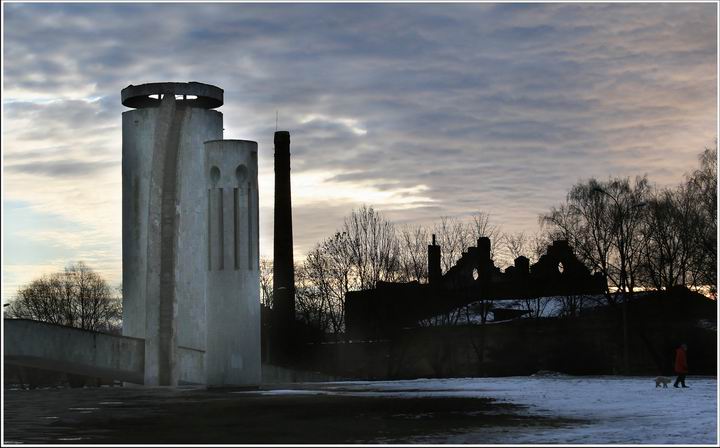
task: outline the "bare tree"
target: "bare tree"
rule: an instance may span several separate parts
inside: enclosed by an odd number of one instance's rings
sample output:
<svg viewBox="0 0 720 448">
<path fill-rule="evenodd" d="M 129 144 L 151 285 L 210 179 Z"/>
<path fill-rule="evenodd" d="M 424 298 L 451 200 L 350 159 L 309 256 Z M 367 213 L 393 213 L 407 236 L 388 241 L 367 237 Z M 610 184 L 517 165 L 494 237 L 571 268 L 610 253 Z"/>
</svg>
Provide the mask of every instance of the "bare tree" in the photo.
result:
<svg viewBox="0 0 720 448">
<path fill-rule="evenodd" d="M 718 149 L 712 148 L 704 151 L 700 156 L 701 167 L 685 178 L 685 182 L 673 188 L 666 188 L 655 192 L 649 197 L 646 217 L 643 227 L 643 271 L 645 283 L 659 290 L 681 285 L 700 290 L 716 294 L 717 230 L 717 197 L 716 193 L 717 181 L 716 158 Z"/>
<path fill-rule="evenodd" d="M 353 211 L 344 221 L 343 230 L 345 237 L 340 242 L 348 244 L 347 251 L 350 255 L 353 269 L 353 274 L 359 281 L 359 289 L 365 289 L 374 288 L 378 281 L 391 281 L 396 279 L 399 271 L 398 254 L 398 245 L 393 224 L 371 206 L 362 205 L 359 209 Z"/>
<path fill-rule="evenodd" d="M 632 184 L 628 178 L 615 178 L 603 183 L 593 179 L 573 186 L 564 204 L 541 217 L 542 222 L 551 225 L 552 231 L 564 237 L 574 246 L 579 257 L 590 269 L 602 272 L 608 281 L 605 297 L 610 305 L 622 304 L 621 311 L 624 371 L 627 371 L 629 364 L 629 346 L 628 301 L 641 277 L 643 240 L 642 229 L 644 218 L 644 208 L 649 191 L 649 185 L 646 177 L 638 177 Z M 611 295 L 611 284 L 616 293 Z"/>
<path fill-rule="evenodd" d="M 473 245 L 472 240 L 472 236 L 469 227 L 463 222 L 455 218 L 444 216 L 433 226 L 433 233 L 436 234 L 438 243 L 442 248 L 441 264 L 443 273 L 447 272 L 458 260 L 467 247 Z"/>
<path fill-rule="evenodd" d="M 665 189 L 654 194 L 648 202 L 647 213 L 643 228 L 643 255 L 645 282 L 659 290 L 681 284 L 685 285 L 694 282 L 690 266 L 695 247 L 695 237 L 697 233 L 692 230 L 698 227 L 696 208 L 689 190 L 682 185 L 676 189 Z"/>
<path fill-rule="evenodd" d="M 543 254 L 544 255 L 547 251 L 548 247 L 552 244 L 554 240 L 552 232 L 540 230 L 528 236 L 527 251 L 526 256 L 529 260 L 531 264 L 537 262 Z"/>
<path fill-rule="evenodd" d="M 531 264 L 536 262 L 540 257 L 546 253 L 547 249 L 553 242 L 553 236 L 551 232 L 545 232 L 539 231 L 534 233 L 528 234 L 524 232 L 514 233 L 507 233 L 502 236 L 501 240 L 504 247 L 504 251 L 510 259 L 508 264 L 512 264 L 516 258 L 523 256 L 527 258 Z"/>
<path fill-rule="evenodd" d="M 695 249 L 692 259 L 692 269 L 699 285 L 709 288 L 711 295 L 717 295 L 717 255 L 718 251 L 717 242 L 717 198 L 718 190 L 717 167 L 717 139 L 714 148 L 707 148 L 700 156 L 700 168 L 696 170 L 687 178 L 686 183 L 688 193 L 693 199 L 697 216 L 697 226 L 692 230 L 695 235 Z"/>
<path fill-rule="evenodd" d="M 549 213 L 540 216 L 540 222 L 552 240 L 565 239 L 574 247 L 579 258 L 591 269 L 601 272 L 606 276 L 609 274 L 610 254 L 612 246 L 612 229 L 606 218 L 608 205 L 603 196 L 595 194 L 590 194 L 597 182 L 593 180 L 587 184 L 574 185 L 567 196 L 566 202 L 557 207 L 553 207 Z"/>
<path fill-rule="evenodd" d="M 510 258 L 514 261 L 517 257 L 524 256 L 530 258 L 529 255 L 531 251 L 531 240 L 523 231 L 518 233 L 511 233 L 505 234 L 503 240 L 506 251 Z"/>
<path fill-rule="evenodd" d="M 341 231 L 322 241 L 308 254 L 302 268 L 302 282 L 298 282 L 297 303 L 300 317 L 313 326 L 336 336 L 344 331 L 345 296 L 350 291 L 374 288 L 378 281 L 394 281 L 404 276 L 401 266 L 401 248 L 393 224 L 372 207 L 364 205 L 358 209 L 353 211 L 345 220 Z M 419 275 L 422 263 L 416 253 L 408 249 L 405 269 Z M 408 244 L 415 244 L 415 248 L 420 247 L 408 234 Z M 422 238 L 422 230 L 418 230 L 417 239 Z"/>
<path fill-rule="evenodd" d="M 399 252 L 398 256 L 399 260 L 400 279 L 404 281 L 417 281 L 423 283 L 427 282 L 428 276 L 428 267 L 427 248 L 429 241 L 428 230 L 422 226 L 406 226 L 400 229 L 399 246 Z"/>
<path fill-rule="evenodd" d="M 296 295 L 296 316 L 308 327 L 316 330 L 317 333 L 322 335 L 332 330 L 338 333 L 341 329 L 342 318 L 338 320 L 330 302 L 331 298 L 327 292 L 321 288 L 325 285 L 322 282 L 316 283 L 311 275 L 307 263 L 299 266 L 295 269 Z"/>
<path fill-rule="evenodd" d="M 471 244 L 474 245 L 480 237 L 488 237 L 491 241 L 491 258 L 495 259 L 497 256 L 502 255 L 498 249 L 503 247 L 505 236 L 500 226 L 491 223 L 491 215 L 488 213 L 480 211 L 473 214 L 470 224 L 470 232 Z"/>
<path fill-rule="evenodd" d="M 617 275 L 620 279 L 619 286 L 620 291 L 632 294 L 638 282 L 642 265 L 642 250 L 645 244 L 642 232 L 642 226 L 645 219 L 647 201 L 650 190 L 650 186 L 646 177 L 637 177 L 633 185 L 626 179 L 616 179 L 610 182 L 605 190 L 605 194 L 610 196 L 616 207 L 613 214 L 614 242 L 616 250 L 618 263 L 615 267 Z"/>
<path fill-rule="evenodd" d="M 272 308 L 273 302 L 273 262 L 266 258 L 260 258 L 260 282 L 261 304 L 269 308 Z"/>
<path fill-rule="evenodd" d="M 541 216 L 541 224 L 550 226 L 549 233 L 554 240 L 560 238 L 568 240 L 575 249 L 578 256 L 590 269 L 602 273 L 609 281 L 606 297 L 610 303 L 615 303 L 617 299 L 610 294 L 611 288 L 619 292 L 633 291 L 638 279 L 641 263 L 643 210 L 649 189 L 646 177 L 638 177 L 632 185 L 629 179 L 625 178 L 612 179 L 606 182 L 601 182 L 594 179 L 573 186 L 565 203 Z"/>
<path fill-rule="evenodd" d="M 553 298 L 558 301 L 560 305 L 555 314 L 564 317 L 576 317 L 589 301 L 590 297 L 586 295 L 570 295 L 566 296 L 560 296 Z"/>
<path fill-rule="evenodd" d="M 68 265 L 63 272 L 43 276 L 20 288 L 15 299 L 8 306 L 7 316 L 11 318 L 29 319 L 95 331 L 116 331 L 121 321 L 121 299 L 113 291 L 104 279 L 82 262 Z"/>
<path fill-rule="evenodd" d="M 344 331 L 345 294 L 356 286 L 356 280 L 352 273 L 352 265 L 346 235 L 342 233 L 337 233 L 332 237 L 327 239 L 317 245 L 308 255 L 303 266 L 303 288 L 299 300 L 304 302 L 299 304 L 301 308 L 306 307 L 308 315 L 313 315 L 313 309 L 318 308 L 322 316 L 318 315 L 319 321 L 317 325 L 336 335 Z"/>
</svg>

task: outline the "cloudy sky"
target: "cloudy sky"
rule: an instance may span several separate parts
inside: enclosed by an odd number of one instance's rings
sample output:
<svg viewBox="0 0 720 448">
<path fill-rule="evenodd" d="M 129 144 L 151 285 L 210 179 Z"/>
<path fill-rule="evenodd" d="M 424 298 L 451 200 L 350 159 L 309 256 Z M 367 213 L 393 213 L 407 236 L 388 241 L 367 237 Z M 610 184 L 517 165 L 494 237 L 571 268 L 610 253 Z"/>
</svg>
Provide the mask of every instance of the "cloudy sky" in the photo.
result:
<svg viewBox="0 0 720 448">
<path fill-rule="evenodd" d="M 373 205 L 397 223 L 429 223 L 441 216 L 465 217 L 483 210 L 507 231 L 536 231 L 538 214 L 561 202 L 570 186 L 582 178 L 647 174 L 657 185 L 675 184 L 696 165 L 696 155 L 716 139 L 717 18 L 715 4 L 451 4 L 28 4 L 4 4 L 3 125 L 3 300 L 37 274 L 59 270 L 70 261 L 83 260 L 117 285 L 121 277 L 121 89 L 130 84 L 161 81 L 198 81 L 217 85 L 225 89 L 225 137 L 257 140 L 260 148 L 261 254 L 272 255 L 272 140 L 277 110 L 280 129 L 291 131 L 296 255 L 301 255 L 341 225 L 343 217 L 362 203 Z"/>
</svg>

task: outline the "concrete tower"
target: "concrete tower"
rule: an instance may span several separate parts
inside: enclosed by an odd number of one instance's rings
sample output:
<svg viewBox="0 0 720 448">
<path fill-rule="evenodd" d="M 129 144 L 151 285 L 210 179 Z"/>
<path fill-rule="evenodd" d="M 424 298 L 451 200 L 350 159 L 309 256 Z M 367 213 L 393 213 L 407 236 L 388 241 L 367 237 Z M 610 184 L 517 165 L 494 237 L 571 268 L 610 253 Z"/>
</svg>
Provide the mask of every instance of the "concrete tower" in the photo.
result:
<svg viewBox="0 0 720 448">
<path fill-rule="evenodd" d="M 273 326 L 271 350 L 271 358 L 275 360 L 286 358 L 294 322 L 295 308 L 294 299 L 295 295 L 294 278 L 292 221 L 290 169 L 290 136 L 288 131 L 277 131 L 274 136 L 275 154 L 275 193 L 274 216 L 274 247 L 273 270 Z"/>
<path fill-rule="evenodd" d="M 123 209 L 123 335 L 145 339 L 144 385 L 256 383 L 260 380 L 259 337 L 259 302 L 257 236 L 257 143 L 241 141 L 222 141 L 223 116 L 213 109 L 223 105 L 223 90 L 217 87 L 198 83 L 154 83 L 127 87 L 121 92 L 122 104 L 135 109 L 123 113 L 122 147 Z"/>
</svg>

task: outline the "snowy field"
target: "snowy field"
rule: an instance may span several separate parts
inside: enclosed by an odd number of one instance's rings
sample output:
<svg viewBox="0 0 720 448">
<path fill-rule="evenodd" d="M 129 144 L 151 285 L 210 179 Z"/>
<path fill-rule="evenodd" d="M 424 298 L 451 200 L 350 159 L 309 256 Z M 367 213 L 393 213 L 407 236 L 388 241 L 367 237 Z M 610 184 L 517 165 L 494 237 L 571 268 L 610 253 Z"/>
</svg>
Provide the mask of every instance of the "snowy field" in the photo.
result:
<svg viewBox="0 0 720 448">
<path fill-rule="evenodd" d="M 669 445 L 696 445 L 717 446 L 717 380 L 712 377 L 688 377 L 689 389 L 656 388 L 651 377 L 569 376 L 556 374 L 522 377 L 268 384 L 259 389 L 207 389 L 200 387 L 161 388 L 110 388 L 23 390 L 4 390 L 4 442 L 43 444 L 74 440 L 90 444 L 204 444 L 267 443 L 478 444 Z"/>
<path fill-rule="evenodd" d="M 446 379 L 423 379 L 407 381 L 369 382 L 305 383 L 302 390 L 275 390 L 265 392 L 269 394 L 330 394 L 364 396 L 431 397 L 488 397 L 526 407 L 527 415 L 533 415 L 579 419 L 581 423 L 546 429 L 520 427 L 516 429 L 488 430 L 458 434 L 441 434 L 406 441 L 410 443 L 455 443 L 478 444 L 488 443 L 537 444 L 713 444 L 717 444 L 717 380 L 711 377 L 689 377 L 687 381 L 689 388 L 656 388 L 651 377 L 579 377 L 560 375 L 492 378 Z"/>
</svg>

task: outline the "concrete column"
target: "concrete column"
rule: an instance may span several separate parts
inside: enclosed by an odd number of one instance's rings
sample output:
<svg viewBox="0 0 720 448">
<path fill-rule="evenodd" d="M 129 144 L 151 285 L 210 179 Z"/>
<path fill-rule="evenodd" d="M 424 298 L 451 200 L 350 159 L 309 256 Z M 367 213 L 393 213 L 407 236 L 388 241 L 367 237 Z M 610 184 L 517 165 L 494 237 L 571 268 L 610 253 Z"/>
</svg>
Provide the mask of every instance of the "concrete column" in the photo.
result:
<svg viewBox="0 0 720 448">
<path fill-rule="evenodd" d="M 432 236 L 432 244 L 428 246 L 428 280 L 430 284 L 439 284 L 442 278 L 441 261 L 441 247 L 438 245 L 436 245 L 436 236 L 434 233 Z"/>
<path fill-rule="evenodd" d="M 243 140 L 222 140 L 205 142 L 205 164 L 208 216 L 207 276 L 207 338 L 205 364 L 207 385 L 237 385 L 258 384 L 260 380 L 260 316 L 259 275 L 258 189 L 257 176 L 257 143 Z"/>
</svg>

